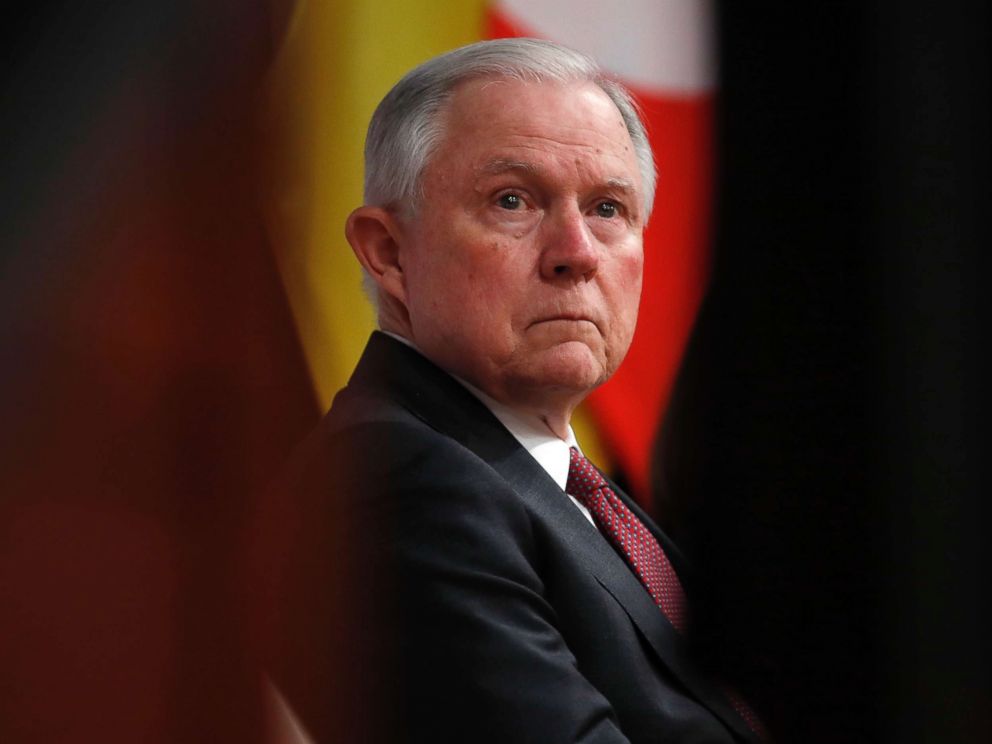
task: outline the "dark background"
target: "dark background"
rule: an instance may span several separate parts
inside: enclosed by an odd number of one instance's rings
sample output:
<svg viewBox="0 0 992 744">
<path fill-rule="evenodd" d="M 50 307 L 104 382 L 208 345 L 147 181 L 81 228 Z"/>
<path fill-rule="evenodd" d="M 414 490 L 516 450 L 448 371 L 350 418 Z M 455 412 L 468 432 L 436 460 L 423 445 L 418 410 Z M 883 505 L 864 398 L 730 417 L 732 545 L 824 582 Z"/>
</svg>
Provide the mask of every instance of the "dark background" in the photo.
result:
<svg viewBox="0 0 992 744">
<path fill-rule="evenodd" d="M 991 520 L 983 446 L 987 410 L 985 337 L 990 156 L 989 5 L 950 1 L 803 4 L 722 4 L 716 243 L 713 279 L 658 446 L 659 517 L 693 555 L 702 573 L 695 623 L 699 653 L 743 690 L 781 742 L 986 742 L 992 740 L 992 617 L 988 608 L 992 563 L 986 532 Z"/>
</svg>

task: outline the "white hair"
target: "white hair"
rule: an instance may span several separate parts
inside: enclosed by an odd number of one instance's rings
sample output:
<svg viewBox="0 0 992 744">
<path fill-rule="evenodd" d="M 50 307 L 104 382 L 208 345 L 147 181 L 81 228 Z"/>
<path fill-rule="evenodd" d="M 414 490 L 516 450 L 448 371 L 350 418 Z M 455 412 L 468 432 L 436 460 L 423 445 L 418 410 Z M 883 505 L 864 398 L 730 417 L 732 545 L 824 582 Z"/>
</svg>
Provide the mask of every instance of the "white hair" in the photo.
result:
<svg viewBox="0 0 992 744">
<path fill-rule="evenodd" d="M 458 85 L 469 80 L 485 77 L 517 79 L 526 82 L 593 83 L 607 95 L 619 111 L 633 144 L 642 180 L 645 222 L 650 215 L 654 198 L 656 174 L 652 150 L 633 99 L 623 86 L 609 76 L 587 55 L 549 41 L 525 38 L 512 38 L 477 42 L 448 52 L 423 63 L 406 74 L 387 94 L 376 108 L 368 129 L 365 146 L 364 204 L 392 208 L 408 216 L 415 214 L 421 197 L 421 175 L 444 135 L 443 110 Z M 377 286 L 366 273 L 364 284 L 366 292 L 374 306 L 378 307 Z"/>
</svg>

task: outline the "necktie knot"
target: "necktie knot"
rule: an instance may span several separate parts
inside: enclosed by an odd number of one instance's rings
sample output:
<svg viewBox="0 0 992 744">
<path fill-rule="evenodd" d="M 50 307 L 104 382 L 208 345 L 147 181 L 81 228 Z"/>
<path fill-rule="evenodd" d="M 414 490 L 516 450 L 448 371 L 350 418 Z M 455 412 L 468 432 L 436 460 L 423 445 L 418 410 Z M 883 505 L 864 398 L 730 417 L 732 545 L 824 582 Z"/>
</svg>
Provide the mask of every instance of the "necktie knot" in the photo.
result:
<svg viewBox="0 0 992 744">
<path fill-rule="evenodd" d="M 565 492 L 583 500 L 607 485 L 606 481 L 589 460 L 579 453 L 575 447 L 570 447 L 570 464 Z"/>
</svg>

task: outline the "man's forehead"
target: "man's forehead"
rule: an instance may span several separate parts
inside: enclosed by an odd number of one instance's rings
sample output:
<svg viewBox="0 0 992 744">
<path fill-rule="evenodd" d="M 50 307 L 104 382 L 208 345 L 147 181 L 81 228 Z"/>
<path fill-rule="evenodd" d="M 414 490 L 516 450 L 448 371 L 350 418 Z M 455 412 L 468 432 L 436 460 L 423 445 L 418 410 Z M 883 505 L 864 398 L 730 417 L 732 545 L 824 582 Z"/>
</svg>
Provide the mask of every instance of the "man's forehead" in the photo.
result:
<svg viewBox="0 0 992 744">
<path fill-rule="evenodd" d="M 545 164 L 528 160 L 500 157 L 496 157 L 486 161 L 477 171 L 477 181 L 490 176 L 496 176 L 508 173 L 518 173 L 525 176 L 544 177 L 550 175 L 549 168 Z M 633 193 L 637 191 L 637 185 L 632 179 L 621 175 L 606 175 L 601 179 L 605 185 L 613 190 L 626 193 Z"/>
<path fill-rule="evenodd" d="M 479 176 L 492 175 L 497 175 L 509 172 L 520 172 L 526 174 L 540 174 L 542 170 L 540 164 L 522 160 L 517 160 L 506 158 L 494 158 L 484 163 L 479 170 Z"/>
<path fill-rule="evenodd" d="M 508 173 L 516 173 L 522 176 L 530 176 L 541 178 L 552 175 L 554 169 L 548 167 L 546 163 L 523 159 L 500 157 L 495 157 L 487 160 L 476 170 L 476 180 L 481 180 L 491 176 L 498 176 Z M 625 175 L 603 175 L 599 177 L 603 184 L 616 191 L 625 192 L 637 192 L 637 183 Z"/>
<path fill-rule="evenodd" d="M 585 80 L 563 81 L 531 81 L 499 76 L 487 76 L 463 81 L 444 110 L 442 156 L 433 158 L 427 169 L 449 171 L 457 160 L 467 166 L 478 188 L 486 178 L 507 174 L 550 180 L 571 173 L 619 193 L 641 193 L 641 175 L 628 130 L 614 101 L 594 82 Z M 568 103 L 568 99 L 575 99 L 575 106 Z"/>
</svg>

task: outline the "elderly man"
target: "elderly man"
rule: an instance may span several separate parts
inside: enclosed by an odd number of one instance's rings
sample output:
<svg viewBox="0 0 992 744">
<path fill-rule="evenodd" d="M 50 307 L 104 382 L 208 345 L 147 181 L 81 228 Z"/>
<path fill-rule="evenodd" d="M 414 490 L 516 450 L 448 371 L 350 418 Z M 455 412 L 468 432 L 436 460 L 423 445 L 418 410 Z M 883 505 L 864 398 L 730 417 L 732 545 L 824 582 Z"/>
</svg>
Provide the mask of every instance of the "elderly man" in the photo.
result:
<svg viewBox="0 0 992 744">
<path fill-rule="evenodd" d="M 379 324 L 350 382 L 297 463 L 286 487 L 328 504 L 325 528 L 334 534 L 339 597 L 332 610 L 358 619 L 325 631 L 340 638 L 308 658 L 316 670 L 335 647 L 338 667 L 297 685 L 301 695 L 319 701 L 321 684 L 329 707 L 345 687 L 365 691 L 355 699 L 386 741 L 477 742 L 737 742 L 757 739 L 745 706 L 700 674 L 687 654 L 683 562 L 676 549 L 643 512 L 584 459 L 568 422 L 577 404 L 621 364 L 634 331 L 641 286 L 642 235 L 653 199 L 654 171 L 647 137 L 627 94 L 583 55 L 544 41 L 503 40 L 470 45 L 427 62 L 404 77 L 383 100 L 371 121 L 366 149 L 366 201 L 347 220 L 346 234 L 377 301 Z M 315 737 L 367 739 L 361 727 L 342 733 L 330 719 Z M 345 662 L 349 684 L 339 682 Z"/>
</svg>

